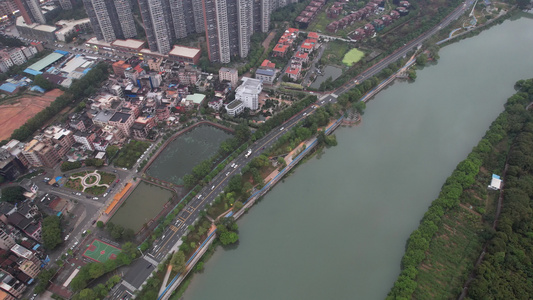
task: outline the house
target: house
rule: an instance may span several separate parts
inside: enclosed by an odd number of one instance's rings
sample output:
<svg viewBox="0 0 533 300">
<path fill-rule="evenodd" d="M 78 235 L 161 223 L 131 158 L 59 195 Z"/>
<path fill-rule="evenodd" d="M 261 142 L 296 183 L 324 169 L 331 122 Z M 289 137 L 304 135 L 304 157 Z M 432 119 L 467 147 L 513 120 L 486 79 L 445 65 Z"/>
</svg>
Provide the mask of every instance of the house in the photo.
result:
<svg viewBox="0 0 533 300">
<path fill-rule="evenodd" d="M 334 33 L 336 32 L 338 28 L 338 23 L 339 25 L 338 21 L 335 21 L 331 23 L 326 26 L 326 30 L 329 32 Z"/>
<path fill-rule="evenodd" d="M 262 63 L 260 67 L 262 68 L 269 69 L 275 69 L 275 63 L 273 63 L 269 60 L 265 59 Z"/>
<path fill-rule="evenodd" d="M 273 54 L 271 54 L 275 57 L 284 57 L 287 52 L 289 48 L 289 46 L 284 44 L 276 44 L 276 45 L 273 49 Z"/>
<path fill-rule="evenodd" d="M 203 101 L 204 101 L 206 97 L 204 94 L 196 93 L 195 94 L 189 95 L 187 95 L 187 96 L 183 102 L 186 107 L 191 108 L 200 106 Z"/>
<path fill-rule="evenodd" d="M 301 44 L 300 49 L 305 52 L 310 53 L 319 46 L 318 41 L 315 39 L 307 39 Z"/>
<path fill-rule="evenodd" d="M 209 101 L 208 106 L 209 107 L 215 110 L 215 111 L 219 111 L 222 107 L 223 106 L 223 102 L 222 98 L 218 98 L 216 96 L 213 100 Z"/>
<path fill-rule="evenodd" d="M 292 57 L 293 61 L 296 61 L 300 63 L 308 63 L 309 59 L 309 54 L 306 52 L 298 52 Z"/>
<path fill-rule="evenodd" d="M 375 29 L 373 25 L 369 23 L 368 23 L 363 27 L 365 31 L 365 33 L 367 36 L 371 36 L 375 33 Z"/>
<path fill-rule="evenodd" d="M 366 37 L 366 33 L 364 29 L 360 28 L 357 28 L 350 37 L 355 40 L 360 40 Z"/>
<path fill-rule="evenodd" d="M 260 68 L 256 70 L 255 74 L 255 78 L 260 80 L 264 83 L 269 84 L 273 84 L 274 81 L 276 76 L 276 70 L 274 69 L 264 69 Z"/>
<path fill-rule="evenodd" d="M 390 15 L 393 20 L 395 20 L 399 18 L 400 18 L 400 13 L 398 11 L 394 10 L 392 10 L 389 15 Z"/>
<path fill-rule="evenodd" d="M 301 74 L 301 68 L 299 67 L 295 67 L 289 66 L 286 71 L 285 74 L 289 76 L 292 80 L 296 81 L 300 78 Z"/>
<path fill-rule="evenodd" d="M 409 10 L 406 8 L 402 6 L 398 7 L 397 6 L 396 11 L 398 11 L 400 15 L 401 16 L 405 16 L 409 14 Z"/>
</svg>

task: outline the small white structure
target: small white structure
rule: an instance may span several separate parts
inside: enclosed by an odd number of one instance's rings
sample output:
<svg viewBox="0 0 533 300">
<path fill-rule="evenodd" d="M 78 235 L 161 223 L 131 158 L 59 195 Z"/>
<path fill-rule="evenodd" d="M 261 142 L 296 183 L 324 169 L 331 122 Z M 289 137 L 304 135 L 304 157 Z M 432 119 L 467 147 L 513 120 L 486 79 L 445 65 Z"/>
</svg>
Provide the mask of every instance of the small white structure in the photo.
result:
<svg viewBox="0 0 533 300">
<path fill-rule="evenodd" d="M 490 185 L 488 187 L 489 189 L 494 190 L 500 190 L 502 182 L 502 181 L 498 175 L 494 174 L 493 173 L 492 178 Z"/>
</svg>

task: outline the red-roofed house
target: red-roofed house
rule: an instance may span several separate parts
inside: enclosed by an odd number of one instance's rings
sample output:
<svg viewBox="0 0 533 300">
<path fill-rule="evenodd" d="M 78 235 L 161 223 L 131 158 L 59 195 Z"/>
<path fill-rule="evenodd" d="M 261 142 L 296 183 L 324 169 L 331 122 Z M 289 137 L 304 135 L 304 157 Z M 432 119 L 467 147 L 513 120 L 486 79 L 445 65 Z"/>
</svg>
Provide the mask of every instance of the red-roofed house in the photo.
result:
<svg viewBox="0 0 533 300">
<path fill-rule="evenodd" d="M 273 56 L 276 57 L 276 56 L 280 57 L 284 56 L 287 52 L 289 47 L 288 45 L 278 44 L 273 48 Z"/>
<path fill-rule="evenodd" d="M 301 68 L 297 67 L 296 68 L 288 67 L 286 71 L 286 73 L 289 77 L 290 78 L 296 81 L 297 80 L 300 78 L 301 74 Z"/>
<path fill-rule="evenodd" d="M 309 32 L 307 38 L 312 39 L 317 39 L 317 40 L 319 39 L 319 35 L 315 32 Z"/>
<path fill-rule="evenodd" d="M 305 52 L 298 52 L 293 56 L 293 60 L 294 59 L 298 61 L 303 63 L 307 63 L 309 59 L 309 54 Z"/>
<path fill-rule="evenodd" d="M 318 47 L 318 43 L 316 39 L 307 39 L 301 44 L 300 48 L 304 51 L 308 53 L 310 53 L 315 49 Z"/>
<path fill-rule="evenodd" d="M 263 68 L 275 69 L 275 63 L 273 63 L 270 61 L 266 59 L 265 59 L 261 65 L 262 69 Z"/>
</svg>

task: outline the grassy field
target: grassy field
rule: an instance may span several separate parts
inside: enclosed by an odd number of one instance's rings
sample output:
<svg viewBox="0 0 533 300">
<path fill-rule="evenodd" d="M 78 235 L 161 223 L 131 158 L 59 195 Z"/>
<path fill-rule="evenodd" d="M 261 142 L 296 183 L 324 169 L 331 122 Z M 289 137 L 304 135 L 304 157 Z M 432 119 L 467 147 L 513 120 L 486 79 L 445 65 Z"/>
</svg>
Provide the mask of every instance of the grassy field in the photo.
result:
<svg viewBox="0 0 533 300">
<path fill-rule="evenodd" d="M 356 48 L 354 48 L 345 54 L 345 55 L 342 61 L 342 62 L 348 66 L 351 66 L 361 60 L 364 56 L 364 52 L 361 51 Z"/>
<path fill-rule="evenodd" d="M 341 41 L 335 40 L 328 43 L 327 47 L 322 56 L 320 60 L 322 65 L 342 65 L 343 59 L 346 54 L 350 49 L 350 45 L 348 43 Z"/>
</svg>

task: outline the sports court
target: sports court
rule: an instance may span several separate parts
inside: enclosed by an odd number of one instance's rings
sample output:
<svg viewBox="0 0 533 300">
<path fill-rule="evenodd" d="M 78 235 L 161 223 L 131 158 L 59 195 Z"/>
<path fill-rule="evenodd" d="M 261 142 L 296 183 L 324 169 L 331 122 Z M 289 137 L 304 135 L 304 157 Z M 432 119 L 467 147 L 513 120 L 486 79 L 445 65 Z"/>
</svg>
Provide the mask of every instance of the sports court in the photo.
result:
<svg viewBox="0 0 533 300">
<path fill-rule="evenodd" d="M 121 251 L 121 249 L 104 242 L 96 238 L 88 247 L 82 255 L 86 257 L 97 262 L 104 262 L 110 259 L 115 259 Z"/>
</svg>

